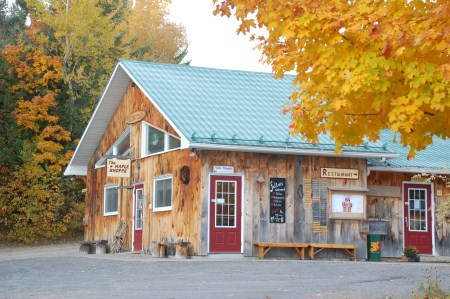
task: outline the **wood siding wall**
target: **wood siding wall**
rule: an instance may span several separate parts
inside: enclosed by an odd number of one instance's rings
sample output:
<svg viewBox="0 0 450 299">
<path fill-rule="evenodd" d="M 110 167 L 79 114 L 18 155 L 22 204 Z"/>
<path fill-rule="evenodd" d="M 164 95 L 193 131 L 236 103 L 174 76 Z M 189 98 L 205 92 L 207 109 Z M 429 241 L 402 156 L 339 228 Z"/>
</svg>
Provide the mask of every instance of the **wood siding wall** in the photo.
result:
<svg viewBox="0 0 450 299">
<path fill-rule="evenodd" d="M 209 198 L 207 182 L 214 165 L 234 166 L 236 174 L 242 174 L 244 178 L 244 210 L 243 214 L 244 232 L 244 256 L 254 256 L 258 254 L 252 243 L 259 242 L 298 242 L 347 243 L 360 245 L 357 254 L 358 258 L 366 258 L 366 233 L 362 228 L 362 220 L 326 220 L 326 227 L 319 232 L 314 229 L 312 206 L 304 201 L 304 180 L 320 180 L 320 167 L 351 168 L 359 170 L 359 180 L 335 179 L 324 179 L 328 187 L 355 188 L 366 188 L 366 160 L 358 159 L 273 155 L 250 153 L 224 152 L 211 152 L 203 151 L 199 154 L 203 161 L 202 194 L 202 213 L 207 215 Z M 286 223 L 269 223 L 269 181 L 270 177 L 286 178 Z M 291 251 L 282 249 L 272 249 L 267 256 L 295 256 Z M 200 254 L 207 254 L 208 250 L 207 234 L 202 233 Z M 341 257 L 340 252 L 324 251 L 317 257 Z M 208 218 L 204 217 L 201 222 L 202 232 L 208 232 Z M 266 180 L 261 184 L 257 182 L 257 178 L 261 173 Z M 328 194 L 328 202 L 327 211 L 330 211 L 330 194 Z"/>
<path fill-rule="evenodd" d="M 87 180 L 88 191 L 86 195 L 86 208 L 87 224 L 85 228 L 85 240 L 107 239 L 111 245 L 121 221 L 125 221 L 128 228 L 123 250 L 131 250 L 132 246 L 133 206 L 133 184 L 144 183 L 144 221 L 143 242 L 144 250 L 148 252 L 153 241 L 158 241 L 164 238 L 170 241 L 180 239 L 191 240 L 192 244 L 191 252 L 196 253 L 199 236 L 198 224 L 200 219 L 198 198 L 200 198 L 198 187 L 201 186 L 200 179 L 200 161 L 189 156 L 190 150 L 176 150 L 157 155 L 141 158 L 142 120 L 132 124 L 126 124 L 127 117 L 138 111 L 145 111 L 144 121 L 173 135 L 178 136 L 176 132 L 139 89 L 130 85 L 100 142 L 99 146 L 90 163 Z M 106 177 L 106 168 L 95 168 L 95 164 L 123 133 L 129 125 L 131 129 L 131 144 L 133 148 L 131 156 L 136 158 L 132 163 L 132 178 L 116 178 Z M 173 175 L 173 204 L 172 211 L 164 212 L 153 212 L 149 204 L 153 204 L 153 184 L 154 178 L 163 175 Z M 119 192 L 119 215 L 104 216 L 104 185 L 116 185 L 124 187 Z M 188 166 L 190 170 L 190 183 L 186 185 L 181 183 L 179 177 L 179 172 L 182 166 Z"/>
<path fill-rule="evenodd" d="M 404 221 L 403 200 L 403 189 L 399 197 L 397 196 L 393 197 L 384 195 L 380 196 L 370 196 L 368 199 L 368 217 L 384 219 L 388 221 L 388 228 L 387 235 L 382 238 L 381 257 L 401 257 L 403 248 Z M 413 181 L 412 176 L 415 174 L 407 173 L 377 172 L 372 171 L 368 177 L 368 185 L 387 187 L 395 187 L 402 188 L 402 183 Z M 450 256 L 450 222 L 435 215 L 434 218 L 434 226 L 435 252 L 437 255 Z M 450 188 L 448 188 L 439 180 L 432 183 L 434 192 L 432 200 L 435 206 L 441 204 L 444 199 L 450 195 Z M 437 196 L 437 190 L 442 190 L 442 196 Z"/>
</svg>

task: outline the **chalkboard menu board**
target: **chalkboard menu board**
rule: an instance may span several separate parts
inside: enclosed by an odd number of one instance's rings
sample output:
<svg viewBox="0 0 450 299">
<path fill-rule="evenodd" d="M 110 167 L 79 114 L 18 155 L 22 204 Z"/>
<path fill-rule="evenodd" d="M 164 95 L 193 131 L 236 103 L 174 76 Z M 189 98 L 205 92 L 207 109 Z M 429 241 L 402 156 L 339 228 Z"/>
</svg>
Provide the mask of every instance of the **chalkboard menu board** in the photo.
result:
<svg viewBox="0 0 450 299">
<path fill-rule="evenodd" d="M 270 223 L 285 223 L 286 219 L 285 218 L 285 214 L 286 192 L 286 178 L 270 178 Z"/>
</svg>

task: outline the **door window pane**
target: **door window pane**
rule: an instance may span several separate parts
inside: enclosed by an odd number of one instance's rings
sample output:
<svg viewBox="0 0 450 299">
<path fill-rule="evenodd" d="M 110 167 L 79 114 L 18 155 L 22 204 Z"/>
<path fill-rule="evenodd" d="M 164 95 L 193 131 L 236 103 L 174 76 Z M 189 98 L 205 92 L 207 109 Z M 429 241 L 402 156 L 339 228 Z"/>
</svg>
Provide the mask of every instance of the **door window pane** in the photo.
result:
<svg viewBox="0 0 450 299">
<path fill-rule="evenodd" d="M 136 191 L 136 201 L 135 218 L 136 216 L 135 225 L 135 229 L 142 229 L 143 221 L 143 190 L 141 189 L 137 190 Z"/>
<path fill-rule="evenodd" d="M 236 193 L 236 182 L 228 181 L 216 181 L 216 218 L 216 227 L 235 227 L 236 225 L 235 221 L 236 215 L 235 203 Z"/>
<path fill-rule="evenodd" d="M 413 189 L 409 189 L 409 200 L 408 198 L 409 205 L 408 210 L 409 208 L 409 231 L 427 231 L 427 213 L 426 189 Z"/>
</svg>

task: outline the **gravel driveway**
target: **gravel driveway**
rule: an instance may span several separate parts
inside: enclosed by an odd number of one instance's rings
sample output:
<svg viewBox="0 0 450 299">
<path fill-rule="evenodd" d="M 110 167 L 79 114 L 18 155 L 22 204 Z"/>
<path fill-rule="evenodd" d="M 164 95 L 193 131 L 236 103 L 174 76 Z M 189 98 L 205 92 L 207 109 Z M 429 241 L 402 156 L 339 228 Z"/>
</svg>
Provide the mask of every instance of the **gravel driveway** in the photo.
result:
<svg viewBox="0 0 450 299">
<path fill-rule="evenodd" d="M 228 258 L 224 256 L 181 260 L 172 258 L 159 259 L 143 254 L 119 254 L 87 255 L 78 252 L 78 245 L 61 245 L 17 249 L 0 248 L 0 298 L 109 298 L 113 297 L 130 298 L 259 298 L 263 299 L 296 298 L 411 298 L 413 294 L 417 294 L 419 285 L 430 279 L 438 279 L 442 288 L 450 292 L 450 264 L 383 262 L 353 262 L 342 260 L 337 261 L 259 260 L 252 258 Z"/>
</svg>

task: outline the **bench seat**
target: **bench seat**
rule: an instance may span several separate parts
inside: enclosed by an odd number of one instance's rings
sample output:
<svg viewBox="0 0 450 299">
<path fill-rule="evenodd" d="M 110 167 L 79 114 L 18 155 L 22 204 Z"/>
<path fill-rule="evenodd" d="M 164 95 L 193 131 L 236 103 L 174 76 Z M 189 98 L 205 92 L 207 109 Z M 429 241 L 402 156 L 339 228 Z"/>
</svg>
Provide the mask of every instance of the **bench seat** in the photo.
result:
<svg viewBox="0 0 450 299">
<path fill-rule="evenodd" d="M 299 258 L 299 259 L 303 260 L 304 258 L 304 249 L 308 247 L 308 243 L 277 243 L 263 242 L 260 242 L 253 244 L 258 247 L 258 255 L 259 259 L 264 259 L 264 256 L 268 253 L 270 249 L 275 247 L 278 248 L 292 248 L 297 254 Z"/>
<path fill-rule="evenodd" d="M 306 247 L 308 249 L 308 253 L 309 259 L 313 260 L 315 255 L 316 254 L 325 249 L 336 249 L 341 251 L 345 254 L 350 257 L 350 260 L 356 260 L 356 251 L 357 245 L 349 244 L 334 244 L 312 243 L 280 243 L 262 242 L 254 243 L 254 245 L 258 247 L 258 255 L 259 259 L 264 259 L 265 255 L 268 253 L 271 248 L 292 248 L 298 255 L 299 259 L 304 260 L 304 251 Z"/>
<path fill-rule="evenodd" d="M 352 244 L 331 244 L 313 243 L 309 243 L 308 251 L 309 257 L 312 261 L 314 258 L 315 254 L 316 254 L 325 249 L 336 249 L 341 251 L 348 256 L 349 256 L 350 260 L 356 260 L 356 248 L 359 246 Z"/>
</svg>

